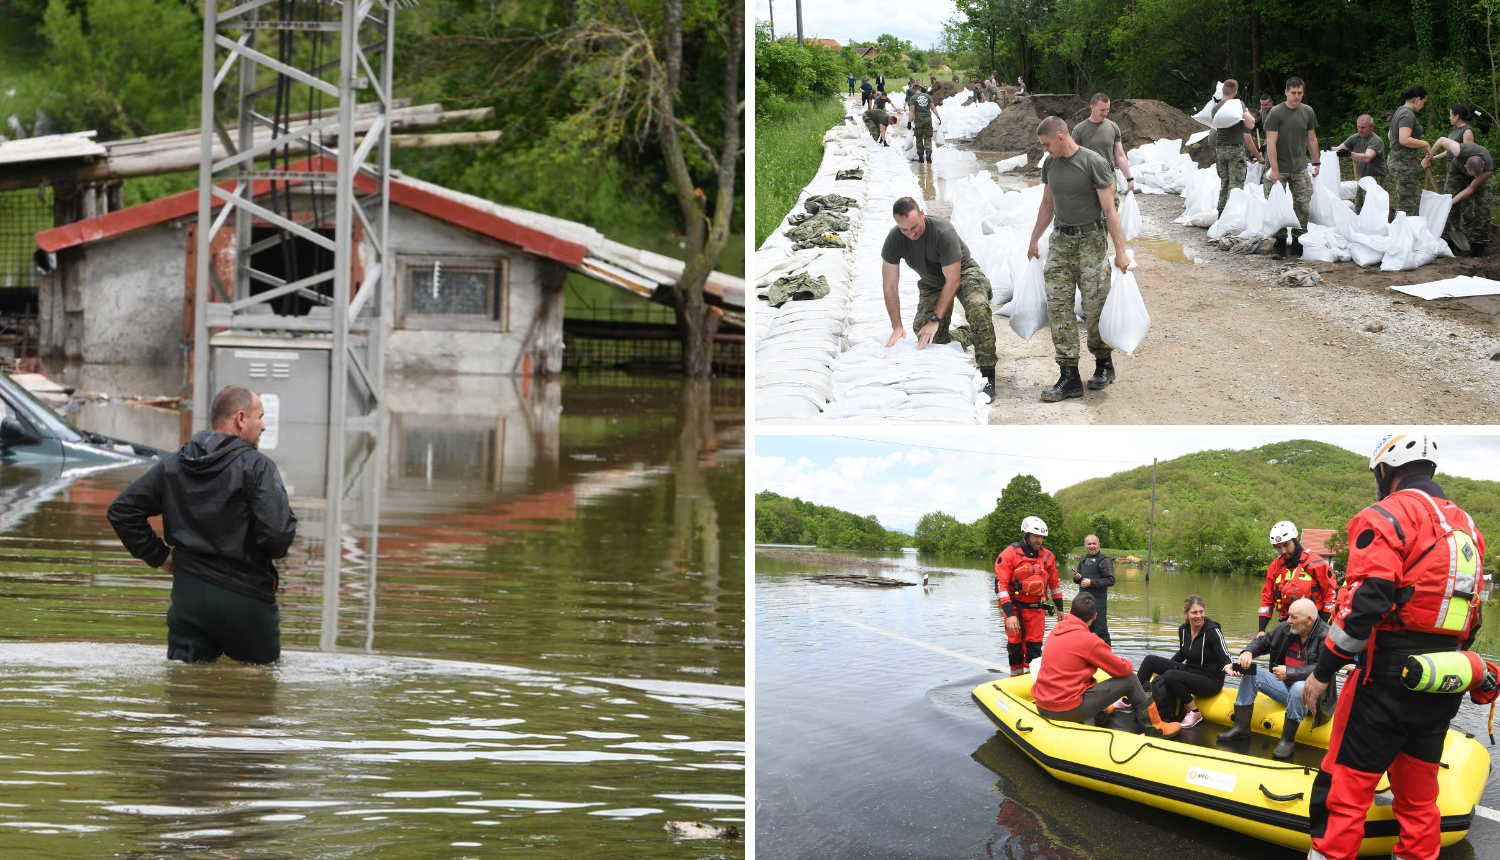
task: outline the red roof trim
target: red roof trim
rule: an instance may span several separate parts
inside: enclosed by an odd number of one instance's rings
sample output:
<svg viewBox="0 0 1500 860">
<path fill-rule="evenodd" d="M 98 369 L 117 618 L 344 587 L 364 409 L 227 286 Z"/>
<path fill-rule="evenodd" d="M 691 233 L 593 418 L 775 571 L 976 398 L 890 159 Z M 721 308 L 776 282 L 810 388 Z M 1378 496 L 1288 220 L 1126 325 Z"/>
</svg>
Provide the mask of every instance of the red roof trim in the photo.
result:
<svg viewBox="0 0 1500 860">
<path fill-rule="evenodd" d="M 391 202 L 572 267 L 580 267 L 588 252 L 587 247 L 431 192 L 391 179 Z M 110 239 L 145 228 L 192 215 L 197 211 L 198 191 L 194 189 L 153 201 L 41 232 L 36 235 L 37 247 L 50 253 L 85 244 Z M 319 169 L 332 172 L 332 159 L 319 158 L 292 165 L 289 170 Z M 355 185 L 363 192 L 374 191 L 374 179 L 358 173 Z M 258 196 L 269 191 L 269 180 L 255 180 L 251 194 Z M 219 183 L 226 191 L 232 188 L 233 180 Z M 216 199 L 214 209 L 222 203 Z"/>
</svg>

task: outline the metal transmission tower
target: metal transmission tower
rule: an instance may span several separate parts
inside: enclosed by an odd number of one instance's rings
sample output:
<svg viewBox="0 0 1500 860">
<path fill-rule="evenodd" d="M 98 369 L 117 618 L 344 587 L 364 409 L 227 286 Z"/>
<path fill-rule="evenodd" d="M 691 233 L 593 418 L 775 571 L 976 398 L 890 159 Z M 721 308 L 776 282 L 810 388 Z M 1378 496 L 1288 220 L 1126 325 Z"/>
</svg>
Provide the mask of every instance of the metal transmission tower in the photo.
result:
<svg viewBox="0 0 1500 860">
<path fill-rule="evenodd" d="M 348 545 L 358 538 L 344 521 L 344 501 L 355 490 L 345 485 L 347 430 L 380 433 L 384 365 L 382 317 L 391 270 L 386 256 L 396 0 L 209 0 L 204 5 L 199 202 L 196 235 L 193 370 L 194 429 L 208 428 L 210 399 L 223 384 L 248 377 L 256 391 L 284 391 L 296 416 L 306 421 L 326 407 L 327 435 L 323 533 L 325 618 L 336 615 L 343 553 L 373 578 L 380 475 L 375 468 L 375 504 L 363 553 Z M 307 112 L 294 115 L 291 106 L 305 97 Z M 334 645 L 325 624 L 324 648 Z M 275 354 L 292 358 L 277 366 Z"/>
</svg>

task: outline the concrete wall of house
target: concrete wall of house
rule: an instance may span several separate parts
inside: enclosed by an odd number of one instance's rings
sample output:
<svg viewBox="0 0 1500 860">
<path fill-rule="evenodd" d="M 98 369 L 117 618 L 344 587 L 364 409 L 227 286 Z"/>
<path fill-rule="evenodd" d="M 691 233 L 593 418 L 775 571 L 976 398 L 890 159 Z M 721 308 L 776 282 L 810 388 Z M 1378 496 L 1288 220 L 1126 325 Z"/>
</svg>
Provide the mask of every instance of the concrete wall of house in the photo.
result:
<svg viewBox="0 0 1500 860">
<path fill-rule="evenodd" d="M 565 268 L 448 223 L 401 207 L 393 207 L 389 238 L 394 276 L 384 299 L 387 371 L 510 375 L 561 372 Z M 181 365 L 186 253 L 182 225 L 169 223 L 60 253 L 57 271 L 43 279 L 39 292 L 40 348 L 43 354 L 95 363 Z M 508 259 L 508 331 L 474 331 L 406 326 L 402 318 L 407 258 L 435 258 L 447 265 Z M 366 272 L 371 266 L 368 243 L 362 243 Z"/>
</svg>

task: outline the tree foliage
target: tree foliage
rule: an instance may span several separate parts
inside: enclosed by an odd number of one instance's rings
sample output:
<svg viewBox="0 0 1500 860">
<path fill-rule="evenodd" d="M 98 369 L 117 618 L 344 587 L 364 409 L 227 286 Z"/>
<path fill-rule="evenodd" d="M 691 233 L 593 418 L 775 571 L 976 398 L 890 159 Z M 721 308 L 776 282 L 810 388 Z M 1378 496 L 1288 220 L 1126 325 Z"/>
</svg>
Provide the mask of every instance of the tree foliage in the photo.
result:
<svg viewBox="0 0 1500 860">
<path fill-rule="evenodd" d="M 912 536 L 884 529 L 875 516 L 861 516 L 834 508 L 785 497 L 770 491 L 763 491 L 755 496 L 756 541 L 761 543 L 813 544 L 825 548 L 887 550 L 899 550 L 911 544 Z"/>
<path fill-rule="evenodd" d="M 1043 492 L 1039 481 L 1031 475 L 1016 475 L 1003 490 L 987 523 L 986 550 L 991 557 L 998 555 L 1005 547 L 1021 538 L 1021 524 L 1026 517 L 1037 516 L 1046 523 L 1049 531 L 1042 545 L 1061 557 L 1065 557 L 1073 545 L 1072 537 L 1064 524 L 1063 509 L 1053 497 Z"/>
</svg>

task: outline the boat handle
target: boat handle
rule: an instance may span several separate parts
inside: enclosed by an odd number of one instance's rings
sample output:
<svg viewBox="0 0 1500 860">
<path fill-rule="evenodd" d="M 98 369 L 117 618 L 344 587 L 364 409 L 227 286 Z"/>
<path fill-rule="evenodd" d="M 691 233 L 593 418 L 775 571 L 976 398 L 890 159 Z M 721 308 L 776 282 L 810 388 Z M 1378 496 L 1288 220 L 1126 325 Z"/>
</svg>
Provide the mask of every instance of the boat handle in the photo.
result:
<svg viewBox="0 0 1500 860">
<path fill-rule="evenodd" d="M 1022 721 L 1018 718 L 1016 725 L 1017 730 L 1024 732 L 1030 732 L 1034 730 L 1034 727 L 1027 727 L 1022 725 Z"/>
<path fill-rule="evenodd" d="M 1304 793 L 1300 792 L 1290 795 L 1276 795 L 1266 788 L 1264 784 L 1260 784 L 1259 788 L 1265 796 L 1269 799 L 1277 801 L 1293 801 L 1303 799 Z"/>
</svg>

